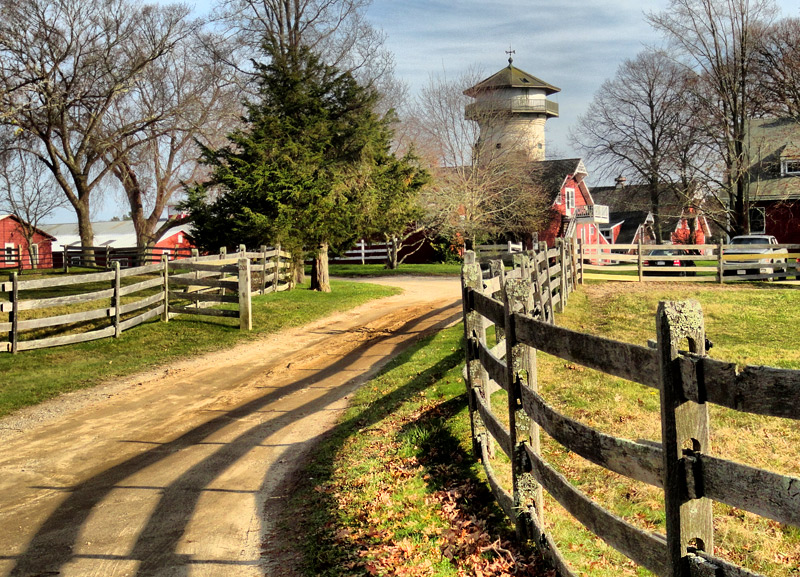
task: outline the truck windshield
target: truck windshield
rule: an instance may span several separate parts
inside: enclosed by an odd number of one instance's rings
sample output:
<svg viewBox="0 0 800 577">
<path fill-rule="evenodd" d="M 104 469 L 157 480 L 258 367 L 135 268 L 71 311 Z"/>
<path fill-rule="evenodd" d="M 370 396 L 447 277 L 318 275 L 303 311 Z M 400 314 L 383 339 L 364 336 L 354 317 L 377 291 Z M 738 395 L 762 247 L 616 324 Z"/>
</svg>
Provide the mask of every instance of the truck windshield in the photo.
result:
<svg viewBox="0 0 800 577">
<path fill-rule="evenodd" d="M 770 244 L 770 240 L 767 238 L 755 238 L 749 237 L 751 238 L 735 238 L 731 240 L 732 244 Z"/>
</svg>

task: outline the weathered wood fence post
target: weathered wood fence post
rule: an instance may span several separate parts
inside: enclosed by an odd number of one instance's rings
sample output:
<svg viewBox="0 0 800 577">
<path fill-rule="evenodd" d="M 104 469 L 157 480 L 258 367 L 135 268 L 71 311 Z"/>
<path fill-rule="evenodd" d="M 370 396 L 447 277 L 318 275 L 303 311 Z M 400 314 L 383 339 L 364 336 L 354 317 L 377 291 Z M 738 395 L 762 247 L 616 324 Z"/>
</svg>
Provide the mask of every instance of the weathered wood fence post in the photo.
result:
<svg viewBox="0 0 800 577">
<path fill-rule="evenodd" d="M 565 243 L 563 239 L 558 239 L 557 245 L 560 263 L 559 288 L 560 296 L 558 308 L 558 312 L 563 312 L 566 306 L 568 297 L 567 266 Z"/>
<path fill-rule="evenodd" d="M 281 245 L 282 244 L 278 243 L 275 248 L 276 253 L 275 258 L 275 265 L 273 281 L 273 292 L 278 292 L 278 288 L 280 283 L 281 276 Z"/>
<path fill-rule="evenodd" d="M 113 284 L 114 293 L 112 297 L 112 306 L 114 310 L 114 338 L 119 338 L 121 334 L 121 288 L 120 265 L 119 261 L 114 261 L 114 272 L 115 274 Z"/>
<path fill-rule="evenodd" d="M 260 262 L 262 270 L 261 279 L 260 285 L 261 287 L 260 294 L 266 294 L 267 276 L 267 245 L 261 245 L 260 249 L 261 255 Z"/>
<path fill-rule="evenodd" d="M 11 308 L 9 312 L 9 320 L 11 324 L 10 343 L 10 351 L 13 355 L 17 353 L 19 331 L 18 327 L 19 319 L 19 286 L 18 273 L 14 271 L 11 275 L 12 292 L 11 290 Z"/>
<path fill-rule="evenodd" d="M 554 312 L 552 295 L 551 274 L 548 252 L 548 247 L 546 242 L 539 242 L 539 250 L 542 254 L 544 265 L 544 269 L 545 275 L 544 282 L 542 287 L 544 291 L 543 306 L 544 316 L 543 320 L 552 324 L 554 323 Z"/>
<path fill-rule="evenodd" d="M 580 239 L 578 241 L 578 256 L 580 272 L 580 284 L 583 285 L 585 281 L 584 276 L 584 241 Z"/>
<path fill-rule="evenodd" d="M 724 253 L 724 248 L 722 240 L 718 244 L 717 250 L 718 266 L 718 282 L 722 285 L 724 282 L 724 261 L 723 257 Z"/>
<path fill-rule="evenodd" d="M 523 381 L 534 390 L 538 390 L 536 355 L 536 350 L 517 341 L 513 313 L 518 312 L 528 315 L 533 314 L 533 287 L 529 276 L 519 279 L 507 279 L 503 286 L 504 319 L 506 338 L 506 358 L 508 393 L 508 409 L 509 429 L 513 454 L 511 459 L 514 506 L 519 512 L 515 519 L 517 533 L 520 538 L 529 537 L 527 529 L 530 525 L 529 517 L 540 527 L 542 526 L 542 511 L 543 495 L 541 487 L 525 469 L 524 462 L 526 458 L 524 446 L 527 441 L 533 452 L 538 454 L 540 450 L 539 426 L 527 416 L 523 408 L 521 397 L 521 385 Z"/>
<path fill-rule="evenodd" d="M 637 242 L 637 260 L 638 278 L 638 282 L 643 282 L 643 245 L 641 239 Z"/>
<path fill-rule="evenodd" d="M 702 495 L 701 474 L 696 477 L 692 473 L 697 463 L 691 456 L 698 452 L 710 454 L 710 441 L 707 404 L 684 400 L 680 367 L 676 361 L 681 343 L 688 339 L 690 353 L 705 355 L 705 337 L 703 317 L 699 302 L 660 302 L 656 321 L 661 379 L 661 415 L 667 545 L 667 575 L 671 577 L 688 577 L 689 571 L 686 555 L 690 548 L 713 553 L 713 530 L 711 501 Z"/>
<path fill-rule="evenodd" d="M 472 251 L 466 251 L 464 255 L 464 262 L 462 266 L 462 303 L 466 353 L 466 377 L 473 452 L 479 459 L 482 454 L 480 439 L 483 429 L 476 407 L 477 403 L 475 396 L 481 388 L 481 361 L 475 357 L 472 341 L 474 335 L 479 336 L 483 331 L 483 324 L 481 315 L 474 311 L 469 289 L 482 290 L 482 275 L 480 266 L 476 261 L 476 254 Z"/>
<path fill-rule="evenodd" d="M 240 329 L 249 331 L 252 330 L 252 315 L 251 292 L 251 274 L 250 259 L 241 257 L 238 261 L 238 281 L 239 303 L 239 309 Z"/>
<path fill-rule="evenodd" d="M 167 254 L 162 254 L 163 278 L 163 305 L 164 309 L 162 313 L 161 319 L 164 323 L 169 321 L 169 264 Z"/>
</svg>

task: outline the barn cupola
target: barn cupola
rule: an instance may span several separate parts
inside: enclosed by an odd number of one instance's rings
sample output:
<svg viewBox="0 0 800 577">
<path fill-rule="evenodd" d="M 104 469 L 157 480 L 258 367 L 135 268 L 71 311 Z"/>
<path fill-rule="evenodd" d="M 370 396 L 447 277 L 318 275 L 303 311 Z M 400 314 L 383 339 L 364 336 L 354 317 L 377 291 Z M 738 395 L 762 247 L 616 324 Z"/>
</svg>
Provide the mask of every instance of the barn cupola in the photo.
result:
<svg viewBox="0 0 800 577">
<path fill-rule="evenodd" d="M 545 160 L 545 123 L 548 117 L 558 117 L 558 103 L 547 98 L 561 90 L 513 66 L 513 59 L 509 56 L 507 67 L 463 92 L 475 100 L 464 109 L 466 118 L 477 122 L 480 130 L 479 140 L 476 144 L 476 151 L 481 157 L 491 156 L 499 152 L 513 153 L 528 161 Z"/>
</svg>

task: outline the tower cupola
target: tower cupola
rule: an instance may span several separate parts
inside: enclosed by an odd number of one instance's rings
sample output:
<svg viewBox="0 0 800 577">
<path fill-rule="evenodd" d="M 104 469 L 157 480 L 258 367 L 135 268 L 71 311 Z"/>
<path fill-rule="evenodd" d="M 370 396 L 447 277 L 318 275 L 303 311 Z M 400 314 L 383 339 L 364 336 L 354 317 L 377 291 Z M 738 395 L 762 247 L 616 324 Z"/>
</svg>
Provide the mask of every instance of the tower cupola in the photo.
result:
<svg viewBox="0 0 800 577">
<path fill-rule="evenodd" d="M 513 60 L 509 57 L 509 65 L 488 78 L 465 90 L 464 94 L 474 99 L 465 109 L 466 118 L 478 122 L 480 130 L 479 141 L 476 145 L 478 149 L 490 147 L 494 150 L 513 152 L 530 161 L 545 160 L 545 123 L 548 117 L 557 117 L 559 113 L 558 103 L 547 98 L 561 89 L 513 66 Z"/>
</svg>

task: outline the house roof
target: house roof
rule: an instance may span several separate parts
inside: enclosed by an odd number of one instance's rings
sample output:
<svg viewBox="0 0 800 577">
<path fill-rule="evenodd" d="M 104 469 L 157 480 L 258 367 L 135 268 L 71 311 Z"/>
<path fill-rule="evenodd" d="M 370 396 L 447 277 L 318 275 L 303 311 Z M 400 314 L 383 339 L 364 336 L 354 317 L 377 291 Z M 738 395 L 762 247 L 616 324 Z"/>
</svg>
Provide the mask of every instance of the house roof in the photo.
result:
<svg viewBox="0 0 800 577">
<path fill-rule="evenodd" d="M 34 230 L 40 234 L 47 237 L 53 242 L 57 239 L 51 234 L 39 227 L 34 227 Z M 18 222 L 23 222 L 16 215 L 10 214 L 0 214 L 0 221 L 9 218 L 17 221 Z"/>
<path fill-rule="evenodd" d="M 493 90 L 505 88 L 537 88 L 542 89 L 549 95 L 560 91 L 560 89 L 532 75 L 513 66 L 510 61 L 508 66 L 464 91 L 465 95 L 473 97 L 482 92 L 489 90 Z"/>
<path fill-rule="evenodd" d="M 746 142 L 750 160 L 749 165 L 750 180 L 749 191 L 751 200 L 787 200 L 800 199 L 800 176 L 781 176 L 781 159 L 800 159 L 800 125 L 796 120 L 788 118 L 765 118 L 749 120 Z"/>
<path fill-rule="evenodd" d="M 620 224 L 620 231 L 615 243 L 622 244 L 630 244 L 634 241 L 636 233 L 640 226 L 646 222 L 650 213 L 649 211 L 634 210 L 636 211 L 614 212 L 610 217 L 610 222 L 615 223 L 601 227 L 604 229 L 611 228 L 617 224 Z"/>
<path fill-rule="evenodd" d="M 571 159 L 565 159 L 537 161 L 531 163 L 531 169 L 535 179 L 541 184 L 543 189 L 550 197 L 550 202 L 553 202 L 560 193 L 565 180 L 569 175 L 573 175 L 578 182 L 582 182 L 587 173 L 581 158 L 573 158 Z"/>
<path fill-rule="evenodd" d="M 136 246 L 136 235 L 132 220 L 128 220 L 118 221 L 96 222 L 92 224 L 94 236 L 94 246 L 107 246 L 115 248 Z M 60 224 L 46 225 L 44 228 L 55 237 L 57 244 L 62 245 L 81 244 L 77 223 Z M 186 224 L 170 229 L 165 234 L 171 236 L 179 232 L 190 234 L 190 224 Z"/>
</svg>

